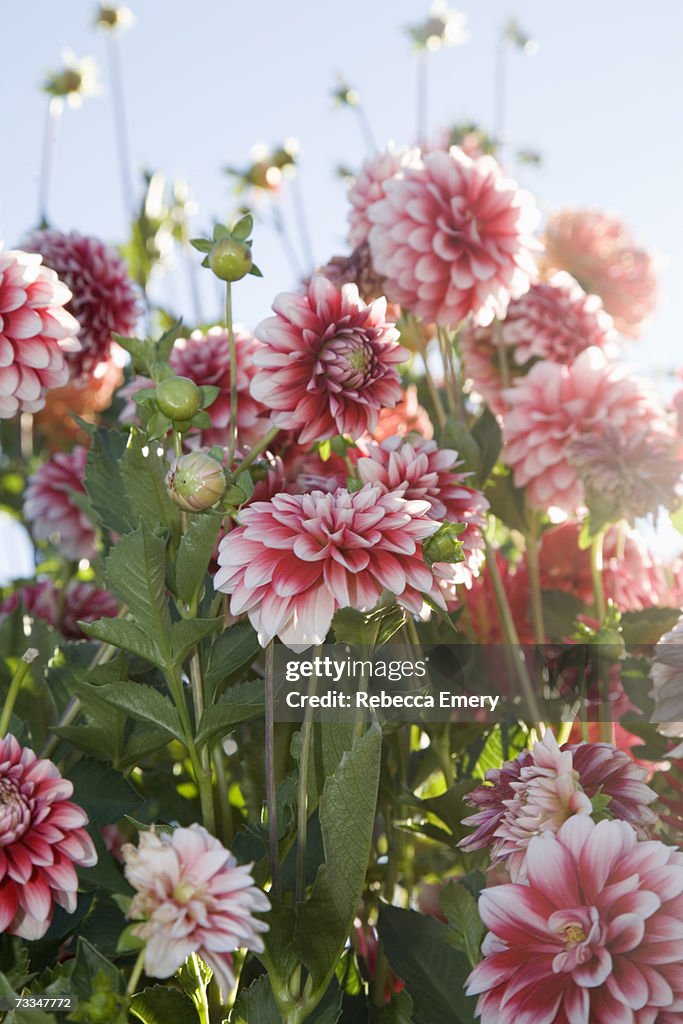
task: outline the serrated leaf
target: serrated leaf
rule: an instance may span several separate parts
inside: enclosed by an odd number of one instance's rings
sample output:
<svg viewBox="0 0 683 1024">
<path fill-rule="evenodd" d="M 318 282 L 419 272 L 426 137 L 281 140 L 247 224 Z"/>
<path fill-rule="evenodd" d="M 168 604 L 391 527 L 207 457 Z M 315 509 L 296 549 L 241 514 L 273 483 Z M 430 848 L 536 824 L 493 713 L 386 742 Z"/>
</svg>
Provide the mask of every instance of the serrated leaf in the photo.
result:
<svg viewBox="0 0 683 1024">
<path fill-rule="evenodd" d="M 164 730 L 170 735 L 184 742 L 184 735 L 177 710 L 169 699 L 147 685 L 128 680 L 97 687 L 95 691 L 95 697 L 124 712 L 134 719 Z M 87 691 L 93 688 L 83 685 L 78 689 L 79 694 L 85 694 L 87 700 Z"/>
<path fill-rule="evenodd" d="M 91 623 L 79 622 L 79 626 L 86 635 L 102 642 L 110 644 L 123 650 L 141 657 L 155 665 L 163 667 L 163 660 L 155 643 L 147 634 L 133 623 L 127 620 L 118 618 L 104 618 Z"/>
<path fill-rule="evenodd" d="M 199 642 L 224 625 L 223 617 L 210 619 L 192 619 L 182 620 L 174 624 L 171 628 L 170 636 L 171 648 L 171 660 L 173 665 L 180 665 L 189 653 Z"/>
<path fill-rule="evenodd" d="M 130 1006 L 130 1013 L 144 1024 L 191 1024 L 197 1024 L 197 1013 L 191 1000 L 182 992 L 178 989 L 168 985 L 155 985 L 145 989 L 133 997 Z"/>
<path fill-rule="evenodd" d="M 402 627 L 405 621 L 405 612 L 395 604 L 382 607 L 370 612 L 360 612 L 350 608 L 342 608 L 334 615 L 333 626 L 336 642 L 349 644 L 374 651 L 389 641 L 394 634 Z"/>
<path fill-rule="evenodd" d="M 84 484 L 93 509 L 100 524 L 105 528 L 118 534 L 126 534 L 136 526 L 135 519 L 126 497 L 121 476 L 120 461 L 127 445 L 127 435 L 115 431 L 98 428 L 93 438 L 87 457 Z"/>
<path fill-rule="evenodd" d="M 165 527 L 173 534 L 179 533 L 180 520 L 178 508 L 169 497 L 165 483 L 165 478 L 168 466 L 164 457 L 153 447 L 143 454 L 147 447 L 140 432 L 134 430 L 120 461 L 121 476 L 123 481 L 126 497 L 133 511 L 136 527 L 141 520 L 153 531 L 161 525 Z"/>
<path fill-rule="evenodd" d="M 154 644 L 168 662 L 170 655 L 170 644 L 169 637 L 171 621 L 166 596 L 165 571 L 166 539 L 153 534 L 143 521 L 136 530 L 121 538 L 112 550 L 105 562 L 105 576 L 108 584 L 117 594 L 128 608 L 137 625 L 154 639 Z"/>
<path fill-rule="evenodd" d="M 465 953 L 471 966 L 474 967 L 481 960 L 481 945 L 486 930 L 479 915 L 476 901 L 472 895 L 462 884 L 452 881 L 442 890 L 440 901 L 441 907 L 448 920 L 448 928 L 447 941 L 456 948 Z"/>
<path fill-rule="evenodd" d="M 314 985 L 319 988 L 330 979 L 348 936 L 364 886 L 374 824 L 379 775 L 382 738 L 380 729 L 374 724 L 364 735 L 356 739 L 350 751 L 345 753 L 335 774 L 327 780 L 320 800 L 319 815 L 325 853 L 325 862 L 320 869 L 308 900 L 298 908 L 294 942 L 297 953 L 312 975 Z"/>
<path fill-rule="evenodd" d="M 230 1024 L 281 1024 L 282 1019 L 274 998 L 268 974 L 262 975 L 247 988 L 242 990 L 236 1003 L 230 1018 Z"/>
<path fill-rule="evenodd" d="M 191 605 L 195 600 L 206 577 L 207 569 L 215 548 L 221 524 L 221 516 L 207 513 L 190 517 L 186 531 L 181 539 L 178 550 L 175 569 L 175 592 L 187 605 Z"/>
<path fill-rule="evenodd" d="M 217 692 L 226 681 L 237 672 L 250 664 L 261 650 L 256 632 L 249 622 L 241 622 L 233 625 L 223 632 L 211 646 L 205 671 L 205 682 L 209 692 Z"/>
<path fill-rule="evenodd" d="M 264 712 L 264 686 L 262 680 L 252 680 L 231 687 L 224 695 L 219 702 L 204 711 L 197 730 L 196 743 L 200 747 L 217 736 L 224 736 L 240 723 L 259 717 Z"/>
</svg>

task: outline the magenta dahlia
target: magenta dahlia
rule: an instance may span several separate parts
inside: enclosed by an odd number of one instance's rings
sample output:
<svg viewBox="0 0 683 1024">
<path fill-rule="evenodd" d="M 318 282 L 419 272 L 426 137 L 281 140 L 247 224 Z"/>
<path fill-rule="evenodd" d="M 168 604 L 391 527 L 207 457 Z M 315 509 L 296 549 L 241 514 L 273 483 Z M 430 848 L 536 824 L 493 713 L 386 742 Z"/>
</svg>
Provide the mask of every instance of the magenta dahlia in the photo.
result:
<svg viewBox="0 0 683 1024">
<path fill-rule="evenodd" d="M 367 242 L 372 223 L 368 216 L 368 211 L 371 205 L 385 198 L 385 184 L 399 174 L 404 167 L 419 165 L 419 150 L 403 148 L 397 150 L 390 147 L 386 150 L 365 161 L 348 191 L 348 197 L 351 207 L 349 214 L 349 243 L 355 248 Z"/>
<path fill-rule="evenodd" d="M 214 972 L 226 995 L 235 985 L 231 954 L 242 947 L 261 953 L 264 948 L 261 934 L 268 931 L 268 925 L 253 915 L 270 910 L 270 902 L 264 893 L 254 885 L 250 865 L 238 865 L 233 855 L 201 825 L 193 825 L 158 834 L 153 830 L 141 832 L 137 847 L 127 844 L 122 847 L 126 878 L 136 891 L 127 915 L 136 922 L 133 932 L 145 941 L 145 972 L 149 977 L 170 978 L 192 953 L 197 953 Z"/>
<path fill-rule="evenodd" d="M 484 890 L 479 899 L 479 913 L 489 932 L 483 943 L 484 960 L 469 975 L 467 993 L 479 996 L 476 1010 L 483 1024 L 677 1024 L 683 1009 L 683 927 L 683 853 L 658 841 L 639 841 L 629 824 L 617 820 L 594 822 L 587 816 L 576 816 L 565 822 L 557 833 L 532 838 L 528 851 L 528 884 L 504 884 Z"/>
<path fill-rule="evenodd" d="M 221 543 L 218 561 L 220 568 L 213 582 L 216 589 L 231 595 L 230 610 L 234 616 L 247 612 L 263 647 L 276 635 L 290 647 L 323 643 L 337 608 L 350 607 L 365 611 L 374 607 L 385 588 L 397 597 L 397 602 L 418 615 L 422 610 L 424 592 L 443 604 L 434 588 L 433 578 L 422 557 L 421 542 L 436 531 L 440 524 L 429 517 L 430 502 L 406 500 L 401 493 L 383 492 L 381 488 L 367 485 L 353 494 L 342 488 L 330 495 L 319 491 L 302 495 L 278 494 L 268 502 L 254 502 L 240 513 L 240 526 Z"/>
<path fill-rule="evenodd" d="M 671 433 L 663 414 L 650 393 L 638 379 L 627 376 L 623 367 L 608 363 L 602 350 L 591 348 L 582 352 L 571 365 L 566 366 L 548 361 L 537 362 L 525 377 L 519 378 L 503 393 L 508 409 L 504 422 L 505 446 L 502 458 L 512 469 L 516 487 L 526 487 L 530 504 L 539 508 L 557 506 L 571 513 L 585 503 L 585 492 L 572 459 L 572 444 L 582 437 L 598 434 L 609 424 L 611 429 L 620 431 L 626 442 L 645 431 L 665 436 Z"/>
<path fill-rule="evenodd" d="M 549 729 L 541 740 L 535 743 L 533 750 L 524 750 L 515 759 L 487 772 L 485 782 L 464 799 L 477 811 L 462 823 L 475 827 L 475 831 L 459 843 L 467 852 L 490 847 L 492 864 L 504 862 L 514 881 L 523 880 L 526 875 L 526 857 L 529 844 L 534 836 L 547 832 L 557 832 L 563 822 L 574 815 L 590 815 L 592 811 L 591 799 L 599 793 L 610 798 L 609 812 L 629 822 L 643 837 L 657 820 L 649 805 L 657 796 L 645 783 L 647 772 L 622 751 L 606 743 L 564 745 L 561 749 Z"/>
<path fill-rule="evenodd" d="M 624 333 L 638 338 L 644 320 L 654 311 L 657 303 L 658 287 L 653 258 L 649 252 L 635 243 L 628 229 L 618 217 L 598 210 L 584 209 L 558 211 L 549 218 L 546 230 L 546 251 L 545 262 L 548 267 L 565 270 L 578 280 L 586 291 L 599 295 L 607 311 L 614 318 L 617 328 Z"/>
<path fill-rule="evenodd" d="M 427 322 L 456 326 L 471 313 L 476 323 L 485 324 L 504 314 L 510 299 L 525 293 L 536 270 L 531 251 L 536 247 L 531 235 L 538 218 L 531 196 L 503 177 L 499 166 L 491 156 L 472 160 L 455 146 L 448 152 L 428 153 L 421 166 L 406 168 L 401 175 L 384 184 L 386 197 L 370 206 L 367 214 L 373 225 L 369 237 L 374 269 L 387 279 L 387 296 Z"/>
<path fill-rule="evenodd" d="M 580 352 L 589 347 L 608 348 L 613 337 L 612 320 L 603 310 L 600 299 L 594 295 L 587 295 L 567 273 L 557 273 L 548 281 L 534 282 L 526 294 L 511 301 L 504 319 L 497 325 L 479 326 L 469 323 L 460 337 L 465 370 L 473 385 L 494 411 L 504 413 L 505 407 L 502 392 L 505 380 L 523 375 L 537 360 L 548 360 L 555 363 L 570 364 Z"/>
<path fill-rule="evenodd" d="M 84 811 L 69 800 L 73 792 L 72 783 L 61 776 L 56 766 L 49 760 L 39 759 L 31 749 L 21 747 L 12 735 L 0 740 L 0 931 L 31 940 L 41 938 L 50 926 L 55 902 L 69 913 L 75 912 L 78 883 L 75 866 L 91 867 L 98 861 L 94 845 L 84 827 L 88 820 Z"/>
<path fill-rule="evenodd" d="M 435 441 L 414 441 L 394 436 L 379 443 L 369 442 L 361 444 L 364 454 L 356 461 L 356 471 L 363 484 L 379 485 L 386 491 L 401 491 L 408 500 L 427 500 L 430 504 L 429 516 L 440 521 L 466 524 L 466 530 L 458 539 L 462 542 L 465 561 L 461 563 L 436 563 L 434 570 L 438 577 L 444 576 L 454 584 L 461 583 L 471 585 L 472 576 L 477 576 L 483 560 L 483 529 L 486 524 L 486 512 L 489 503 L 483 494 L 466 483 L 469 473 L 457 471 L 461 464 L 457 451 L 450 449 L 439 449 Z"/>
<path fill-rule="evenodd" d="M 111 593 L 90 583 L 72 579 L 63 589 L 59 589 L 51 578 L 22 585 L 0 604 L 0 618 L 14 612 L 20 606 L 28 616 L 42 620 L 60 631 L 65 638 L 76 640 L 85 639 L 85 635 L 79 624 L 117 615 L 119 610 L 118 602 Z"/>
<path fill-rule="evenodd" d="M 79 378 L 92 372 L 99 363 L 110 358 L 113 334 L 130 335 L 134 330 L 141 311 L 135 286 L 129 277 L 124 263 L 115 250 L 94 237 L 84 236 L 76 232 L 63 233 L 53 229 L 33 232 L 26 241 L 26 248 L 41 255 L 46 266 L 52 268 L 67 285 L 73 294 L 67 309 L 79 320 L 81 351 L 68 357 L 72 378 Z"/>
<path fill-rule="evenodd" d="M 298 442 L 303 444 L 347 433 L 356 438 L 377 425 L 381 408 L 395 405 L 401 396 L 400 378 L 395 367 L 409 356 L 398 342 L 399 335 L 393 324 L 386 322 L 386 300 L 380 299 L 368 305 L 361 300 L 354 284 L 337 289 L 323 276 L 314 276 L 305 294 L 283 293 L 276 297 L 272 307 L 276 315 L 263 321 L 256 329 L 256 336 L 264 344 L 255 352 L 254 361 L 259 369 L 250 387 L 255 399 L 273 411 L 272 422 L 276 427 L 299 431 Z"/>
<path fill-rule="evenodd" d="M 77 445 L 68 453 L 56 453 L 28 478 L 23 507 L 25 518 L 30 524 L 34 538 L 38 540 L 50 540 L 70 560 L 91 559 L 96 552 L 96 534 L 91 522 L 74 499 L 74 495 L 85 495 L 84 479 L 87 456 L 87 449 Z"/>
<path fill-rule="evenodd" d="M 69 378 L 67 354 L 77 352 L 81 346 L 76 338 L 79 328 L 78 322 L 64 307 L 71 297 L 70 291 L 53 270 L 41 265 L 41 256 L 16 250 L 0 253 L 0 418 L 10 418 L 21 412 L 37 412 L 44 406 L 46 390 L 66 385 Z"/>
</svg>

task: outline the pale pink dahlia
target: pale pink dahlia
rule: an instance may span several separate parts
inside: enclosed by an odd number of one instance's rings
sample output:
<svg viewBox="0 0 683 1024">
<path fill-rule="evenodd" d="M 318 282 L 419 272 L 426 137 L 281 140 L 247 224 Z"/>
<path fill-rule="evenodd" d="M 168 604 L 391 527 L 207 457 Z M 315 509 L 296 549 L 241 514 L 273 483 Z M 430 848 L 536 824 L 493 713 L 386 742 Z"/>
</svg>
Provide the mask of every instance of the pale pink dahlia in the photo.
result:
<svg viewBox="0 0 683 1024">
<path fill-rule="evenodd" d="M 492 864 L 504 862 L 514 881 L 525 879 L 527 850 L 532 837 L 547 832 L 556 832 L 567 819 L 574 815 L 590 815 L 592 811 L 591 798 L 600 793 L 610 798 L 608 809 L 613 815 L 628 821 L 643 837 L 657 820 L 649 805 L 657 796 L 645 783 L 647 772 L 622 751 L 606 743 L 564 745 L 560 749 L 551 731 L 547 729 L 543 739 L 498 769 L 488 770 L 485 783 L 464 798 L 477 812 L 463 820 L 463 824 L 475 827 L 475 831 L 459 843 L 467 851 L 490 847 Z"/>
<path fill-rule="evenodd" d="M 599 295 L 607 311 L 614 318 L 617 328 L 627 334 L 638 338 L 643 321 L 656 308 L 658 286 L 652 254 L 634 242 L 628 229 L 617 216 L 597 210 L 561 210 L 549 218 L 546 230 L 546 265 L 551 268 L 566 270 L 575 277 L 586 291 Z"/>
<path fill-rule="evenodd" d="M 173 975 L 191 954 L 198 953 L 214 972 L 226 994 L 235 984 L 231 954 L 242 947 L 261 953 L 264 948 L 260 935 L 268 930 L 268 925 L 253 915 L 270 910 L 270 902 L 264 893 L 254 885 L 250 865 L 238 865 L 233 855 L 201 825 L 193 825 L 158 834 L 153 830 L 140 833 L 138 847 L 126 843 L 122 849 L 126 878 L 136 891 L 127 916 L 138 923 L 133 932 L 145 941 L 145 972 L 149 977 L 167 978 Z"/>
<path fill-rule="evenodd" d="M 355 248 L 367 242 L 372 223 L 368 216 L 369 206 L 385 198 L 385 187 L 387 182 L 400 174 L 404 167 L 419 165 L 419 150 L 404 148 L 396 150 L 391 147 L 386 151 L 378 154 L 365 161 L 348 191 L 348 197 L 351 207 L 349 214 L 349 242 Z"/>
<path fill-rule="evenodd" d="M 502 459 L 512 468 L 516 487 L 526 487 L 529 500 L 534 507 L 545 508 L 553 504 L 571 513 L 586 502 L 584 489 L 572 460 L 572 444 L 579 438 L 600 433 L 607 426 L 621 433 L 626 443 L 646 430 L 652 433 L 671 434 L 663 414 L 650 393 L 639 380 L 628 376 L 623 367 L 608 363 L 602 350 L 591 348 L 583 351 L 569 367 L 545 360 L 535 364 L 526 376 L 518 379 L 503 393 L 508 409 L 504 422 L 505 446 Z"/>
<path fill-rule="evenodd" d="M 465 561 L 461 563 L 436 563 L 434 569 L 437 576 L 444 576 L 454 584 L 459 583 L 471 584 L 472 577 L 478 575 L 484 556 L 483 528 L 486 524 L 486 513 L 489 503 L 482 493 L 466 483 L 469 473 L 457 471 L 461 464 L 457 451 L 450 449 L 439 449 L 435 441 L 415 441 L 394 437 L 378 443 L 370 442 L 361 444 L 364 454 L 356 461 L 356 471 L 362 483 L 378 485 L 387 491 L 401 491 L 408 500 L 427 500 L 430 504 L 430 516 L 435 519 L 452 523 L 465 523 L 467 528 L 458 539 L 462 542 Z"/>
<path fill-rule="evenodd" d="M 263 321 L 256 329 L 256 337 L 264 344 L 255 352 L 254 361 L 259 368 L 250 389 L 254 398 L 273 411 L 272 423 L 280 428 L 299 431 L 298 442 L 303 444 L 347 433 L 356 438 L 377 425 L 381 408 L 395 405 L 401 396 L 400 378 L 395 367 L 409 356 L 398 343 L 399 332 L 386 319 L 386 301 L 380 298 L 368 305 L 360 299 L 356 285 L 345 285 L 339 290 L 322 276 L 315 276 L 304 294 L 284 293 L 276 297 L 272 307 L 276 315 Z"/>
<path fill-rule="evenodd" d="M 135 286 L 129 277 L 124 263 L 115 250 L 95 237 L 84 236 L 74 231 L 66 234 L 53 229 L 33 232 L 26 241 L 26 248 L 41 255 L 46 266 L 52 268 L 67 285 L 73 294 L 67 309 L 79 320 L 81 351 L 68 358 L 72 379 L 90 374 L 99 363 L 110 358 L 113 334 L 130 335 L 134 330 L 141 311 Z"/>
<path fill-rule="evenodd" d="M 490 930 L 483 943 L 484 960 L 469 975 L 467 993 L 479 996 L 476 1010 L 483 1024 L 676 1024 L 683 1010 L 683 853 L 658 841 L 639 842 L 633 829 L 625 822 L 615 820 L 596 823 L 586 816 L 577 816 L 564 823 L 556 835 L 547 834 L 532 839 L 528 852 L 528 885 L 506 884 L 484 890 L 479 901 L 480 916 Z"/>
<path fill-rule="evenodd" d="M 506 410 L 502 394 L 505 381 L 524 374 L 539 359 L 564 364 L 570 364 L 582 350 L 592 346 L 604 349 L 610 345 L 613 336 L 612 319 L 604 312 L 600 299 L 594 295 L 587 295 L 567 273 L 557 273 L 548 281 L 534 282 L 526 294 L 511 301 L 504 319 L 500 323 L 484 327 L 469 323 L 461 335 L 461 345 L 466 375 L 472 380 L 472 384 L 494 411 L 502 413 Z"/>
<path fill-rule="evenodd" d="M 41 256 L 15 250 L 0 253 L 0 418 L 10 418 L 21 412 L 37 412 L 44 406 L 46 390 L 66 385 L 70 376 L 65 353 L 78 351 L 80 345 L 76 338 L 79 327 L 77 320 L 63 308 L 71 297 L 70 291 L 53 270 L 41 265 Z"/>
<path fill-rule="evenodd" d="M 531 235 L 538 218 L 531 196 L 503 177 L 499 165 L 490 156 L 472 160 L 455 146 L 448 152 L 430 152 L 420 167 L 405 169 L 402 175 L 385 183 L 386 197 L 369 207 L 368 216 L 373 225 L 369 237 L 372 259 L 376 271 L 387 278 L 387 296 L 426 321 L 455 327 L 471 313 L 477 323 L 486 324 L 505 313 L 509 300 L 524 293 L 536 272 L 531 250 L 536 247 Z"/>
<path fill-rule="evenodd" d="M 84 479 L 87 456 L 87 449 L 77 445 L 70 453 L 56 453 L 29 477 L 24 497 L 24 516 L 30 524 L 34 538 L 38 540 L 50 540 L 67 558 L 75 561 L 92 558 L 96 550 L 96 536 L 93 525 L 74 499 L 74 495 L 85 495 Z"/>
<path fill-rule="evenodd" d="M 55 902 L 69 913 L 75 912 L 78 884 L 75 866 L 91 867 L 98 861 L 94 845 L 84 827 L 88 820 L 84 811 L 70 801 L 73 791 L 72 783 L 61 776 L 56 766 L 49 760 L 39 759 L 31 749 L 21 747 L 12 735 L 0 739 L 0 931 L 30 940 L 42 938 L 51 923 Z"/>
<path fill-rule="evenodd" d="M 221 542 L 214 587 L 231 595 L 230 611 L 234 616 L 247 612 L 263 646 L 277 635 L 290 647 L 323 643 L 337 608 L 352 607 L 362 611 L 373 608 L 385 588 L 395 595 L 399 603 L 418 615 L 422 611 L 424 592 L 443 605 L 434 589 L 434 580 L 422 557 L 421 542 L 438 530 L 439 523 L 429 517 L 429 501 L 407 501 L 401 493 L 383 493 L 382 488 L 367 485 L 353 494 L 342 488 L 329 495 L 320 491 L 302 495 L 278 494 L 269 502 L 255 502 L 240 513 L 240 526 Z"/>
<path fill-rule="evenodd" d="M 117 615 L 119 610 L 118 602 L 111 593 L 90 583 L 72 579 L 64 588 L 59 589 L 51 578 L 23 585 L 0 603 L 0 618 L 13 613 L 20 606 L 28 616 L 38 619 L 59 630 L 66 639 L 83 640 L 85 635 L 79 624 Z"/>
</svg>

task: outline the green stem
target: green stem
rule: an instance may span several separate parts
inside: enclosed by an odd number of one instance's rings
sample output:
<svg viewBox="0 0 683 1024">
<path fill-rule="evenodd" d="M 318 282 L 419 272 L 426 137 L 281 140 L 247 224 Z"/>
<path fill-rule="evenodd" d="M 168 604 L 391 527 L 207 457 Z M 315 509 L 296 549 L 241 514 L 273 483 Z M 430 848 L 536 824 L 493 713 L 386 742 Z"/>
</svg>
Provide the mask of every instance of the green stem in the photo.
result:
<svg viewBox="0 0 683 1024">
<path fill-rule="evenodd" d="M 0 716 L 0 740 L 7 733 L 13 709 L 17 699 L 24 680 L 30 668 L 31 663 L 35 660 L 39 652 L 34 648 L 28 648 L 22 656 L 10 683 L 8 694 L 4 704 L 2 712 Z"/>
<path fill-rule="evenodd" d="M 237 372 L 237 362 L 236 343 L 234 334 L 232 304 L 232 289 L 231 282 L 227 281 L 226 288 L 225 318 L 229 337 L 230 363 L 230 436 L 227 463 L 229 470 L 232 466 L 237 445 L 237 423 L 238 401 Z"/>
<path fill-rule="evenodd" d="M 432 375 L 428 364 L 427 347 L 420 328 L 420 325 L 414 316 L 408 314 L 408 320 L 412 328 L 415 342 L 423 361 L 425 373 L 425 377 L 432 402 L 438 427 L 443 430 L 445 426 L 447 418 L 446 413 L 439 392 Z"/>
<path fill-rule="evenodd" d="M 239 472 L 246 470 L 258 457 L 261 453 L 267 449 L 271 442 L 277 435 L 281 428 L 273 427 L 246 455 L 239 463 Z"/>
<path fill-rule="evenodd" d="M 543 645 L 546 641 L 540 575 L 539 556 L 538 533 L 535 527 L 526 534 L 526 541 L 527 561 L 529 573 L 529 581 L 531 593 L 532 618 L 535 642 Z"/>
<path fill-rule="evenodd" d="M 134 995 L 143 970 L 145 954 L 145 947 L 142 948 L 139 953 L 130 975 L 126 989 L 126 994 L 130 997 Z"/>
<path fill-rule="evenodd" d="M 298 794 L 297 809 L 297 843 L 295 889 L 295 904 L 300 902 L 305 898 L 307 824 L 308 820 L 308 781 L 310 757 L 313 732 L 313 710 L 307 701 L 304 720 L 301 731 L 301 747 L 299 765 Z M 317 675 L 314 671 L 309 682 L 308 693 L 309 697 L 315 694 L 317 686 Z M 314 660 L 320 656 L 321 647 L 317 646 L 314 653 Z"/>
<path fill-rule="evenodd" d="M 212 757 L 216 781 L 217 800 L 220 822 L 220 835 L 224 845 L 229 847 L 233 837 L 233 827 L 232 810 L 229 799 L 229 793 L 224 761 L 224 752 L 219 742 L 212 751 Z"/>
<path fill-rule="evenodd" d="M 606 606 L 602 574 L 603 566 L 603 550 L 604 530 L 600 530 L 593 539 L 591 547 L 591 572 L 596 616 L 601 625 L 603 621 L 606 613 Z"/>
<path fill-rule="evenodd" d="M 197 980 L 197 984 L 192 996 L 192 1000 L 197 1011 L 199 1024 L 211 1024 L 206 986 L 201 982 L 202 973 L 198 963 L 197 953 L 193 953 L 190 957 L 194 975 Z"/>
<path fill-rule="evenodd" d="M 216 830 L 215 811 L 213 796 L 213 786 L 210 765 L 205 766 L 197 750 L 192 727 L 186 704 L 182 680 L 176 667 L 166 669 L 166 679 L 180 718 L 186 749 L 191 762 L 196 782 L 199 792 L 203 823 L 209 832 L 215 835 Z"/>
<path fill-rule="evenodd" d="M 266 648 L 265 661 L 265 751 L 266 797 L 268 822 L 270 866 L 273 892 L 276 898 L 281 899 L 281 887 L 279 853 L 279 835 L 277 809 L 277 796 L 274 757 L 274 642 L 272 639 Z"/>
</svg>

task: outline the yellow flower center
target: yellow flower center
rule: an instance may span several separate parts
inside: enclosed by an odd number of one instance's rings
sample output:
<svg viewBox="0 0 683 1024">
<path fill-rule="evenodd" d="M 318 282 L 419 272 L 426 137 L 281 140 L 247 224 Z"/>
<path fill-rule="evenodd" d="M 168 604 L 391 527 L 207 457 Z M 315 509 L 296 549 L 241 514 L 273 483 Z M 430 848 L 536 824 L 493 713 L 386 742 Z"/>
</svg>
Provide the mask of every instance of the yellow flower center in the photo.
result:
<svg viewBox="0 0 683 1024">
<path fill-rule="evenodd" d="M 190 882 L 186 880 L 184 881 L 180 881 L 174 888 L 172 894 L 174 900 L 180 904 L 184 904 L 190 901 L 193 897 L 195 893 L 195 886 Z"/>
<path fill-rule="evenodd" d="M 577 924 L 572 924 L 565 927 L 564 932 L 564 937 L 567 949 L 572 948 L 586 941 L 587 936 L 585 934 L 581 926 Z"/>
</svg>

